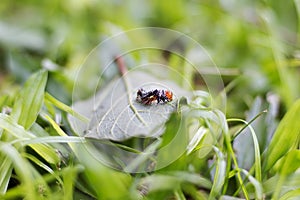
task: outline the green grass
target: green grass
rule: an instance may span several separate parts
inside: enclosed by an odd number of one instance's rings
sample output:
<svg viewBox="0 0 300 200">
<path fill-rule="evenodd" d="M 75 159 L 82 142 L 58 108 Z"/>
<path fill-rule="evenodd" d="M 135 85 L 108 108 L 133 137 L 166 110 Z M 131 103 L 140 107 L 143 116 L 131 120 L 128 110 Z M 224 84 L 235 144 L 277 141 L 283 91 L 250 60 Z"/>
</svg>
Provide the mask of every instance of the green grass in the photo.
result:
<svg viewBox="0 0 300 200">
<path fill-rule="evenodd" d="M 30 0 L 15 2 L 4 0 L 0 7 L 0 199 L 204 199 L 298 199 L 300 195 L 300 163 L 299 142 L 300 126 L 299 13 L 299 1 L 249 1 L 226 4 L 221 1 L 204 2 L 175 0 L 159 1 L 143 1 L 143 6 L 134 1 L 122 6 L 116 1 L 93 2 L 89 1 L 75 2 L 55 1 L 41 2 Z M 135 114 L 146 119 L 147 115 L 134 107 L 136 102 L 130 102 L 134 97 L 136 85 L 129 85 L 140 80 L 158 80 L 161 84 L 170 81 L 177 85 L 183 97 L 168 104 L 177 106 L 168 116 L 163 126 L 163 134 L 156 138 L 128 138 L 123 141 L 109 141 L 96 134 L 95 138 L 85 138 L 86 124 L 91 130 L 98 126 L 90 114 L 94 108 L 94 92 L 100 88 L 103 95 L 96 96 L 103 105 L 97 110 L 105 109 L 113 91 L 110 86 L 114 83 L 126 80 L 124 92 L 128 95 L 121 102 L 128 101 Z M 169 47 L 177 53 L 170 54 L 162 49 L 148 48 L 129 51 L 122 56 L 129 71 L 140 65 L 141 77 L 120 77 L 120 64 L 113 62 L 117 53 L 130 45 L 151 44 L 155 47 L 172 36 L 155 35 L 150 31 L 143 31 L 110 43 L 103 49 L 94 47 L 105 39 L 123 31 L 142 26 L 155 26 L 183 32 L 202 45 L 212 61 L 204 57 L 187 38 L 180 38 Z M 221 81 L 225 85 L 216 84 L 210 95 L 203 80 Z M 193 67 L 194 62 L 200 62 L 203 77 Z M 220 72 L 206 70 L 208 65 L 217 65 Z M 111 64 L 108 71 L 105 65 L 109 60 Z M 111 109 L 120 109 L 117 104 Z M 158 68 L 153 63 L 161 64 Z M 151 63 L 151 67 L 144 66 Z"/>
</svg>

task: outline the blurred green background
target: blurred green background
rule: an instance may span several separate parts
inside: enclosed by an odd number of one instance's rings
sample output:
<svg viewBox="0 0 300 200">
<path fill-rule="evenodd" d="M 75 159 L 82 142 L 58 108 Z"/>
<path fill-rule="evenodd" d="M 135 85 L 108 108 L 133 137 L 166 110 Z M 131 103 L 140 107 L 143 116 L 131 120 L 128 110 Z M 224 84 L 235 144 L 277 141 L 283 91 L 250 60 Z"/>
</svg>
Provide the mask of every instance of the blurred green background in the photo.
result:
<svg viewBox="0 0 300 200">
<path fill-rule="evenodd" d="M 15 99 L 22 85 L 31 74 L 43 68 L 49 70 L 46 91 L 67 105 L 72 105 L 72 94 L 76 80 L 76 72 L 92 49 L 105 39 L 122 32 L 142 27 L 162 27 L 178 31 L 191 37 L 205 48 L 220 70 L 227 91 L 227 106 L 226 117 L 245 118 L 248 122 L 265 109 L 269 108 L 269 113 L 253 124 L 262 156 L 270 141 L 270 138 L 259 138 L 271 136 L 276 128 L 277 122 L 300 96 L 300 51 L 299 47 L 300 1 L 272 0 L 204 0 L 200 1 L 168 0 L 130 0 L 126 1 L 116 0 L 63 0 L 42 1 L 32 0 L 15 1 L 1 0 L 0 7 L 0 106 L 0 110 L 13 107 Z M 193 184 L 194 178 L 188 175 L 205 172 L 209 183 L 207 187 L 197 186 L 190 188 L 183 184 L 184 192 L 201 200 L 197 192 L 209 193 L 208 190 L 215 187 L 210 185 L 210 172 L 212 168 L 209 163 L 213 157 L 217 164 L 225 162 L 222 153 L 232 156 L 228 150 L 232 142 L 238 158 L 240 167 L 249 170 L 253 176 L 253 163 L 260 165 L 260 157 L 255 163 L 249 154 L 250 150 L 242 144 L 238 144 L 238 134 L 242 135 L 232 124 L 230 128 L 231 137 L 224 146 L 223 140 L 218 141 L 220 151 L 216 148 L 215 152 L 202 160 L 195 153 L 180 159 L 169 168 L 162 170 L 162 174 L 145 175 L 154 186 L 161 180 L 165 180 L 156 188 L 163 187 L 167 190 L 172 190 L 178 182 L 188 179 Z M 107 193 L 107 197 L 129 192 L 127 188 L 144 193 L 143 188 L 131 189 L 138 185 L 139 177 L 113 171 L 98 163 L 92 163 L 89 157 L 79 151 L 82 155 L 78 162 L 86 163 L 89 185 L 79 181 L 76 186 L 83 192 L 94 187 L 94 195 L 99 198 Z M 290 133 L 297 139 L 299 132 L 295 122 L 300 103 L 297 103 L 294 111 L 286 118 L 270 148 L 271 161 L 263 169 L 268 169 L 292 147 L 298 149 L 300 143 L 296 140 L 285 144 L 285 149 L 277 150 L 276 142 L 281 141 L 283 147 L 285 142 L 280 136 L 284 137 Z M 264 192 L 273 193 L 276 184 L 279 194 L 282 181 L 277 185 L 278 171 L 284 171 L 277 165 L 273 171 L 263 174 L 263 180 L 257 180 L 263 184 Z M 63 173 L 66 187 L 82 169 L 70 163 Z M 57 125 L 53 120 L 47 123 L 38 118 L 40 126 L 37 132 L 41 133 L 48 131 L 47 136 L 52 134 Z M 236 181 L 232 188 L 224 186 L 222 194 L 237 195 L 241 189 Z M 66 108 L 59 103 L 46 95 L 48 109 L 56 115 L 54 107 Z M 226 184 L 231 183 L 236 171 L 231 171 L 230 158 L 228 163 Z M 240 139 L 249 145 L 253 154 L 253 146 L 250 133 L 249 137 Z M 173 166 L 175 170 L 187 170 L 183 174 L 179 173 L 169 174 Z M 88 74 L 80 78 L 82 82 L 91 80 Z M 193 78 L 195 89 L 199 83 L 198 77 Z M 178 200 L 181 194 L 178 190 L 174 192 Z M 297 157 L 300 153 L 296 150 L 291 155 Z M 169 62 L 176 62 L 180 66 L 180 61 L 170 59 Z M 165 195 L 159 193 L 153 199 Z M 82 96 L 86 96 L 86 91 L 82 90 Z M 187 164 L 195 162 L 193 168 Z M 48 128 L 50 122 L 55 128 Z M 291 131 L 286 131 L 286 127 L 291 127 Z M 69 127 L 64 127 L 69 134 Z M 295 175 L 295 181 L 300 180 Z M 7 184 L 1 190 L 6 190 Z M 97 184 L 101 181 L 104 186 Z M 207 183 L 201 179 L 200 183 Z M 111 184 L 117 187 L 112 188 Z M 285 123 L 289 123 L 285 128 Z"/>
<path fill-rule="evenodd" d="M 135 28 L 148 26 L 169 28 L 186 34 L 204 46 L 218 67 L 225 69 L 238 69 L 238 73 L 230 73 L 224 74 L 224 81 L 226 85 L 231 83 L 228 88 L 228 115 L 242 117 L 257 95 L 265 98 L 268 92 L 279 94 L 284 110 L 299 96 L 300 91 L 299 66 L 300 62 L 299 39 L 299 1 L 260 1 L 256 0 L 240 1 L 230 0 L 196 1 L 170 0 L 160 1 L 156 0 L 148 1 L 142 1 L 132 0 L 124 2 L 119 0 L 105 1 L 86 0 L 82 1 L 70 0 L 38 1 L 32 0 L 16 1 L 2 0 L 0 7 L 0 94 L 6 94 L 14 91 L 14 86 L 25 81 L 30 74 L 38 69 L 47 67 L 51 69 L 50 80 L 46 88 L 55 96 L 66 103 L 71 103 L 71 94 L 76 70 L 88 53 L 105 38 L 127 30 Z"/>
</svg>

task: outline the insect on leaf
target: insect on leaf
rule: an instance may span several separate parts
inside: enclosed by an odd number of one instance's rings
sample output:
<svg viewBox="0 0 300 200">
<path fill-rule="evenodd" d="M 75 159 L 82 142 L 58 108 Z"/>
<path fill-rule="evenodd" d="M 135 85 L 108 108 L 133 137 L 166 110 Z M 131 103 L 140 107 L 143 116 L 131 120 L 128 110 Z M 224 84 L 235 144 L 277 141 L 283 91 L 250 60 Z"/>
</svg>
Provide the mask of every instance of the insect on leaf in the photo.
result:
<svg viewBox="0 0 300 200">
<path fill-rule="evenodd" d="M 82 114 L 91 119 L 88 126 L 71 118 L 71 124 L 79 134 L 85 131 L 86 135 L 84 136 L 99 139 L 109 139 L 119 141 L 134 137 L 156 137 L 162 134 L 164 130 L 164 124 L 168 119 L 171 113 L 175 111 L 177 107 L 177 101 L 178 97 L 187 95 L 190 93 L 183 90 L 178 86 L 170 81 L 160 80 L 146 73 L 139 71 L 131 71 L 122 77 L 113 80 L 107 85 L 99 90 L 95 96 L 84 102 L 80 102 L 74 105 L 74 110 Z M 157 104 L 155 101 L 152 105 L 144 105 L 141 103 L 136 101 L 136 92 L 142 87 L 147 91 L 155 89 L 167 89 L 172 91 L 174 95 L 173 101 L 168 103 L 161 103 Z"/>
</svg>

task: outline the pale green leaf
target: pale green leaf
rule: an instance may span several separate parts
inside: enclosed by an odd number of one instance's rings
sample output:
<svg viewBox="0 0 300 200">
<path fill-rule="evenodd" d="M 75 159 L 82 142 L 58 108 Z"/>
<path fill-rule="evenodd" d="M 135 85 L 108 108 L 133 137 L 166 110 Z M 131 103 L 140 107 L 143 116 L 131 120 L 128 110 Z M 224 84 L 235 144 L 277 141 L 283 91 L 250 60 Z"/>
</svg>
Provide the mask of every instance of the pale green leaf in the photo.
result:
<svg viewBox="0 0 300 200">
<path fill-rule="evenodd" d="M 300 194 L 300 188 L 296 188 L 298 189 L 293 189 L 283 195 L 278 199 L 280 200 L 297 200 L 299 198 Z"/>
<path fill-rule="evenodd" d="M 10 159 L 2 154 L 1 153 L 0 157 L 2 164 L 1 162 L 0 169 L 0 194 L 4 194 L 7 190 L 11 175 L 13 167 L 12 168 L 12 163 Z"/>
<path fill-rule="evenodd" d="M 0 113 L 0 128 L 4 129 L 5 130 L 12 135 L 17 138 L 34 138 L 35 136 L 31 133 L 25 130 L 24 127 L 17 124 L 12 117 L 4 114 Z"/>
<path fill-rule="evenodd" d="M 215 171 L 213 184 L 210 193 L 209 199 L 214 199 L 220 194 L 221 190 L 224 185 L 226 174 L 226 163 L 225 158 L 222 152 L 217 147 L 213 147 L 213 148 L 216 153 L 217 158 L 216 161 L 216 167 Z"/>
<path fill-rule="evenodd" d="M 59 154 L 58 154 L 54 148 L 46 144 L 29 144 L 30 147 L 36 152 L 44 159 L 48 162 L 52 164 L 56 164 L 60 162 Z"/>
<path fill-rule="evenodd" d="M 280 172 L 281 175 L 286 176 L 296 171 L 300 166 L 300 150 L 291 150 L 286 156 L 283 162 Z"/>
<path fill-rule="evenodd" d="M 42 70 L 32 75 L 26 82 L 18 97 L 17 98 L 12 111 L 11 116 L 21 125 L 27 130 L 30 128 L 35 121 L 38 115 L 43 104 L 44 98 L 44 92 L 47 81 L 47 75 L 48 75 L 47 71 Z"/>
<path fill-rule="evenodd" d="M 263 166 L 264 172 L 265 172 L 271 168 L 277 161 L 289 151 L 292 149 L 290 148 L 295 148 L 296 144 L 297 144 L 300 131 L 300 125 L 299 121 L 300 117 L 300 99 L 299 99 L 292 105 L 279 124 L 276 130 L 268 148 L 265 157 L 265 161 Z"/>
<path fill-rule="evenodd" d="M 283 160 L 281 168 L 279 172 L 279 179 L 276 184 L 276 188 L 273 194 L 273 198 L 276 199 L 277 199 L 284 184 L 287 178 L 287 176 L 293 173 L 300 168 L 300 150 L 291 150 L 291 151 L 287 153 L 287 154 L 283 159 L 285 160 Z"/>
<path fill-rule="evenodd" d="M 35 163 L 37 165 L 42 168 L 49 173 L 53 175 L 60 184 L 63 185 L 63 182 L 59 176 L 48 166 L 40 160 L 39 159 L 35 157 L 30 154 L 24 154 L 23 156 L 28 159 Z"/>
<path fill-rule="evenodd" d="M 242 170 L 242 171 L 247 177 L 254 187 L 255 189 L 255 196 L 256 198 L 254 199 L 261 200 L 263 199 L 263 189 L 261 183 L 250 174 L 249 173 L 248 171 L 244 170 Z"/>
<path fill-rule="evenodd" d="M 32 176 L 29 164 L 24 158 L 22 158 L 18 151 L 11 145 L 7 143 L 0 142 L 0 152 L 6 155 L 12 161 L 14 169 L 19 177 L 20 177 L 21 182 L 23 183 L 26 189 L 26 197 L 28 197 L 30 199 L 35 199 L 35 189 L 33 176 Z"/>
</svg>

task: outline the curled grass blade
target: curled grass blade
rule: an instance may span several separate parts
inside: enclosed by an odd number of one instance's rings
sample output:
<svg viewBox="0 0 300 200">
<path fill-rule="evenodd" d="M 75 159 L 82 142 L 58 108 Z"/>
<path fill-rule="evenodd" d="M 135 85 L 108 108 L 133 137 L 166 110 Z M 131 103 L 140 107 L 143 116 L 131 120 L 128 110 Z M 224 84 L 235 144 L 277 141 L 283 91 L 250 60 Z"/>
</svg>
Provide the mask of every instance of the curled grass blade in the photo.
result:
<svg viewBox="0 0 300 200">
<path fill-rule="evenodd" d="M 262 178 L 261 159 L 260 154 L 259 144 L 254 130 L 251 125 L 247 122 L 241 119 L 228 119 L 229 123 L 231 121 L 237 121 L 245 123 L 247 125 L 244 127 L 248 127 L 250 130 L 252 137 L 254 146 L 255 164 L 254 162 L 255 168 L 255 177 L 260 183 L 262 179 Z"/>
<path fill-rule="evenodd" d="M 267 113 L 267 110 L 265 110 L 263 111 L 258 114 L 248 122 L 245 123 L 245 121 L 242 122 L 246 124 L 246 126 L 244 126 L 237 132 L 239 133 L 236 133 L 232 139 L 233 140 L 241 133 L 242 133 L 243 130 L 247 128 L 251 123 L 252 125 L 252 121 L 253 123 L 257 118 L 261 116 L 262 114 Z M 238 120 L 240 120 L 239 118 Z"/>
</svg>

